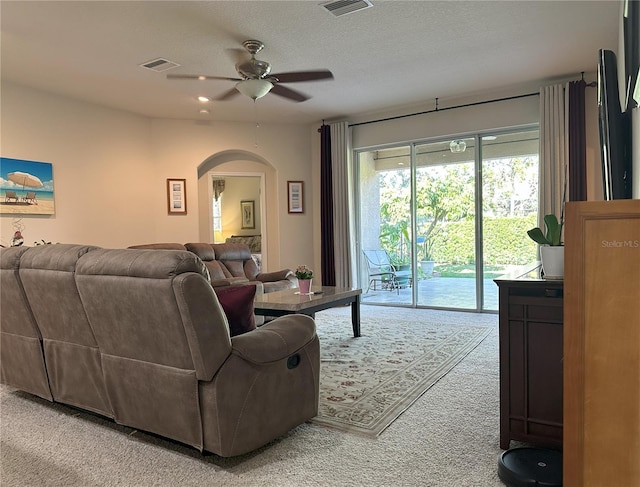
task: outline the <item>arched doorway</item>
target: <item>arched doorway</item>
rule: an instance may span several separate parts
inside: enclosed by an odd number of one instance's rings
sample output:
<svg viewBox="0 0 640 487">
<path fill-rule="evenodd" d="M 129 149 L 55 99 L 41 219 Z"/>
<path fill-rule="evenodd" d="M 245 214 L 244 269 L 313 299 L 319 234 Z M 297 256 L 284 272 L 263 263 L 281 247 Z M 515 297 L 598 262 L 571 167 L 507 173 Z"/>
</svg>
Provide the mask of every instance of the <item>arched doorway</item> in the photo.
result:
<svg viewBox="0 0 640 487">
<path fill-rule="evenodd" d="M 261 234 L 261 255 L 263 271 L 279 265 L 279 227 L 278 214 L 277 176 L 275 168 L 264 158 L 251 152 L 242 150 L 228 150 L 210 156 L 198 166 L 198 198 L 200 211 L 199 218 L 199 231 L 201 241 L 212 242 L 220 242 L 232 234 L 248 236 Z M 231 219 L 237 223 L 229 223 L 230 227 L 219 229 L 214 240 L 214 180 L 229 179 L 229 188 L 234 188 L 228 192 L 227 199 L 233 201 L 233 208 L 237 207 L 237 219 Z M 254 219 L 259 228 L 248 225 L 241 226 L 241 208 L 246 208 L 247 201 L 254 201 L 255 214 Z M 245 194 L 237 187 L 243 180 L 247 182 Z M 255 180 L 259 180 L 259 191 L 255 190 Z M 221 198 L 224 199 L 224 191 Z"/>
</svg>

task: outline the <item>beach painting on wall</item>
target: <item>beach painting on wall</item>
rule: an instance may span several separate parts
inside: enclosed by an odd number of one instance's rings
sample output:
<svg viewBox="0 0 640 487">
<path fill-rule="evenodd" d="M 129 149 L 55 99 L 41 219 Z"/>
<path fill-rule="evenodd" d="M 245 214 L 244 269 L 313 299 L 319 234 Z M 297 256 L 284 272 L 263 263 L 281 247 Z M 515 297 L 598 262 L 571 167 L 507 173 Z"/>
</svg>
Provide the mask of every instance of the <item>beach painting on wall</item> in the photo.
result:
<svg viewBox="0 0 640 487">
<path fill-rule="evenodd" d="M 54 194 L 52 164 L 50 163 L 22 160 L 0 157 L 0 213 L 9 214 L 54 215 Z"/>
</svg>

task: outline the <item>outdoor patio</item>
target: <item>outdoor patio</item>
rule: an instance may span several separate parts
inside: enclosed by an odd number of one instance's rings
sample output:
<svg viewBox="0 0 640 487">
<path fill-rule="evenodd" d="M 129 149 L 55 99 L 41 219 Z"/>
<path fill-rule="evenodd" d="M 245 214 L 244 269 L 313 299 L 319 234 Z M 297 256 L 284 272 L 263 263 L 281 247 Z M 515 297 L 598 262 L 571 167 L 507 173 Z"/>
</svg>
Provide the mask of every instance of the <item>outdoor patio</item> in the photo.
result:
<svg viewBox="0 0 640 487">
<path fill-rule="evenodd" d="M 476 289 L 475 279 L 471 278 L 434 277 L 417 281 L 418 293 L 417 307 L 435 307 L 468 310 L 476 310 Z M 410 306 L 412 302 L 412 295 L 413 289 L 409 287 L 404 287 L 398 290 L 375 290 L 371 289 L 367 293 L 365 285 L 363 289 L 362 302 L 368 304 L 404 305 Z M 492 279 L 484 279 L 484 285 L 485 305 L 482 310 L 489 311 L 498 311 L 498 287 Z"/>
</svg>

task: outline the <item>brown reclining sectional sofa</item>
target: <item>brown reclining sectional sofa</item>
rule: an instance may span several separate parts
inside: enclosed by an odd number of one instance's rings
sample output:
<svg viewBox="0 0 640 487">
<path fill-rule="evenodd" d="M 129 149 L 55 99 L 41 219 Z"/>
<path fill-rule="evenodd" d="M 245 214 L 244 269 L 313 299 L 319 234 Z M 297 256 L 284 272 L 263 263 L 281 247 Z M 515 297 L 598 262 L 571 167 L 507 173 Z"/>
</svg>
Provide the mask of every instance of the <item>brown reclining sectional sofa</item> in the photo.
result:
<svg viewBox="0 0 640 487">
<path fill-rule="evenodd" d="M 33 247 L 0 248 L 0 336 L 2 351 L 0 358 L 0 382 L 49 400 L 74 406 L 111 418 L 117 423 L 154 433 L 225 457 L 239 455 L 261 447 L 317 414 L 319 383 L 319 343 L 313 319 L 299 314 L 278 318 L 257 329 L 231 338 L 228 323 L 211 284 L 208 269 L 194 253 L 183 250 L 161 252 L 129 249 L 112 250 L 80 245 L 58 244 Z"/>
</svg>

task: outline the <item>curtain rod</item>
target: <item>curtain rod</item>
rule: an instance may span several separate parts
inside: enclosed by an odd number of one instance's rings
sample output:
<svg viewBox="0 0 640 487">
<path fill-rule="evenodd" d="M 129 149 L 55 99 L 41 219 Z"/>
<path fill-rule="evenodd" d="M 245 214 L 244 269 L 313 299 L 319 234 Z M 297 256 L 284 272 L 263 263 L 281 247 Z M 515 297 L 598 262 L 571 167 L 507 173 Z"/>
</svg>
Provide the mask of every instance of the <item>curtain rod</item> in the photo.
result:
<svg viewBox="0 0 640 487">
<path fill-rule="evenodd" d="M 534 96 L 539 96 L 539 92 L 533 92 L 535 93 L 530 93 L 508 97 L 499 98 L 477 102 L 442 108 L 438 108 L 438 98 L 435 98 L 435 102 L 436 106 L 435 109 L 419 112 L 391 117 L 350 124 L 347 126 L 352 127 L 388 121 L 422 115 L 443 111 L 461 108 L 465 108 L 475 106 L 492 103 Z M 596 82 L 586 83 L 586 87 L 593 87 L 598 86 Z M 581 81 L 584 81 L 584 71 L 581 74 Z M 324 126 L 325 122 L 323 118 L 322 123 Z M 317 131 L 320 132 L 320 127 Z"/>
<path fill-rule="evenodd" d="M 438 98 L 435 99 L 436 105 L 435 109 L 425 111 L 402 115 L 380 119 L 357 123 L 349 124 L 349 127 L 353 127 L 363 125 L 374 123 L 382 122 L 404 118 L 416 116 L 443 111 L 480 105 L 497 102 L 505 101 L 534 96 L 539 96 L 539 91 L 534 93 L 531 93 L 513 96 L 482 101 L 442 108 L 438 108 Z"/>
</svg>

